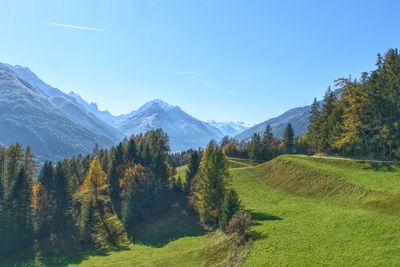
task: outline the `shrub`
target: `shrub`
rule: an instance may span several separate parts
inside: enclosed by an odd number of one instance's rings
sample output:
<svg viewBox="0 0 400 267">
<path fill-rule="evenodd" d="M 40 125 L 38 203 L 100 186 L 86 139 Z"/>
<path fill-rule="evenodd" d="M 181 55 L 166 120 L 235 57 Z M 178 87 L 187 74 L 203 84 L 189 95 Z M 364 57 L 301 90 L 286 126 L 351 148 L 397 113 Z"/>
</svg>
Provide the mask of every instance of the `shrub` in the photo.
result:
<svg viewBox="0 0 400 267">
<path fill-rule="evenodd" d="M 246 212 L 237 212 L 233 217 L 228 224 L 226 228 L 226 233 L 229 235 L 237 234 L 242 242 L 248 239 L 250 235 L 249 234 L 249 229 L 253 224 L 254 226 L 254 222 L 251 218 L 250 214 Z"/>
</svg>

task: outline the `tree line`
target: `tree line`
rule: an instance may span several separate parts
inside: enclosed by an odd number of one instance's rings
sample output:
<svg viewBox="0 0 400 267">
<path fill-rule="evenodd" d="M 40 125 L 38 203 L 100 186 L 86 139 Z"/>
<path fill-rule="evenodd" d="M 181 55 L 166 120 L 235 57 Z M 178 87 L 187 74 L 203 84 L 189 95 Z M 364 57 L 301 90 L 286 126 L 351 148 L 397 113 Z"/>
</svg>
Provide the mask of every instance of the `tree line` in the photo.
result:
<svg viewBox="0 0 400 267">
<path fill-rule="evenodd" d="M 236 157 L 250 159 L 259 162 L 270 160 L 282 154 L 309 153 L 309 146 L 306 139 L 302 136 L 297 136 L 291 123 L 288 123 L 285 128 L 281 139 L 273 136 L 272 127 L 268 124 L 262 134 L 254 133 L 251 138 L 251 139 L 246 142 L 239 142 L 235 139 L 227 136 L 223 138 L 220 144 L 224 153 L 230 157 Z"/>
<path fill-rule="evenodd" d="M 336 79 L 337 90 L 333 91 L 329 88 L 326 92 L 322 104 L 314 99 L 310 114 L 310 123 L 306 138 L 313 151 L 318 153 L 335 154 L 352 157 L 358 157 L 391 160 L 400 158 L 400 55 L 398 49 L 390 49 L 383 55 L 377 54 L 376 69 L 370 72 L 363 72 L 359 79 L 345 78 Z"/>
</svg>

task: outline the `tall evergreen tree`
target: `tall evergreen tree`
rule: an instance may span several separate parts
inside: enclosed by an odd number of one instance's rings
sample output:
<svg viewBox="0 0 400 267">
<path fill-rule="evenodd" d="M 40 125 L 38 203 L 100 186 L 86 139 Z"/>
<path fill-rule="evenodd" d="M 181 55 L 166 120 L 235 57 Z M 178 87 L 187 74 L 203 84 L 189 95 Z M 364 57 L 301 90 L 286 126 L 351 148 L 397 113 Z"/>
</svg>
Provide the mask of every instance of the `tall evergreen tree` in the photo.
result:
<svg viewBox="0 0 400 267">
<path fill-rule="evenodd" d="M 291 123 L 289 123 L 285 129 L 283 135 L 283 143 L 286 153 L 290 153 L 288 154 L 294 153 L 294 139 L 295 135 L 294 130 Z"/>
<path fill-rule="evenodd" d="M 263 160 L 264 152 L 264 146 L 262 142 L 261 143 L 261 138 L 259 134 L 255 133 L 254 133 L 249 144 L 248 154 L 250 159 L 258 161 Z"/>
<path fill-rule="evenodd" d="M 21 167 L 17 172 L 17 174 L 11 184 L 5 200 L 5 205 L 4 207 L 6 216 L 5 229 L 5 235 L 2 240 L 6 246 L 1 250 L 7 253 L 21 249 L 32 244 L 33 238 L 32 202 L 31 179 L 28 175 L 24 167 Z"/>
<path fill-rule="evenodd" d="M 307 135 L 309 141 L 313 146 L 315 150 L 318 146 L 320 137 L 319 130 L 320 132 L 320 124 L 321 120 L 320 115 L 321 115 L 319 102 L 318 102 L 316 98 L 314 98 L 314 100 L 311 106 L 309 117 L 309 125 Z"/>
<path fill-rule="evenodd" d="M 194 202 L 194 208 L 199 215 L 201 222 L 206 229 L 213 229 L 218 226 L 221 217 L 224 198 L 226 187 L 228 183 L 230 175 L 229 176 L 228 162 L 222 151 L 218 146 L 214 140 L 208 144 L 205 150 L 200 166 L 193 194 Z"/>
<path fill-rule="evenodd" d="M 120 188 L 119 183 L 122 175 L 122 171 L 124 158 L 124 148 L 121 142 L 116 148 L 112 148 L 110 151 L 109 161 L 110 165 L 108 171 L 108 175 L 109 193 L 113 207 L 117 214 L 121 215 L 121 207 Z"/>
<path fill-rule="evenodd" d="M 7 191 L 9 189 L 13 182 L 16 176 L 21 163 L 22 155 L 22 149 L 21 145 L 17 143 L 10 146 L 9 147 L 6 152 L 6 171 L 5 169 L 6 174 L 4 180 L 4 185 Z"/>
<path fill-rule="evenodd" d="M 96 222 L 95 217 L 96 209 L 93 198 L 92 200 L 91 198 L 85 205 L 83 208 L 80 225 L 80 237 L 81 241 L 89 244 L 92 243 L 92 237 L 93 229 L 95 225 Z"/>
<path fill-rule="evenodd" d="M 264 153 L 263 157 L 265 160 L 269 160 L 273 158 L 276 153 L 274 150 L 273 144 L 274 140 L 273 136 L 272 127 L 268 124 L 264 132 L 262 140 L 264 148 Z"/>
<path fill-rule="evenodd" d="M 41 168 L 40 173 L 38 179 L 39 184 L 36 192 L 38 198 L 45 198 L 45 200 L 41 199 L 37 199 L 37 201 L 46 201 L 46 208 L 41 209 L 38 205 L 37 207 L 35 216 L 37 227 L 37 231 L 40 237 L 48 236 L 51 232 L 51 227 L 53 222 L 54 214 L 56 209 L 55 200 L 56 196 L 55 193 L 54 168 L 51 162 L 46 161 Z"/>
<path fill-rule="evenodd" d="M 224 202 L 222 208 L 222 213 L 221 217 L 220 224 L 221 229 L 225 229 L 225 228 L 236 213 L 242 209 L 242 205 L 240 200 L 236 192 L 232 189 L 230 189 L 226 194 L 224 200 Z"/>
<path fill-rule="evenodd" d="M 273 136 L 272 127 L 268 124 L 266 127 L 265 131 L 264 132 L 262 140 L 264 144 L 268 147 L 271 147 L 273 142 Z"/>
<path fill-rule="evenodd" d="M 325 94 L 324 99 L 324 103 L 321 110 L 320 121 L 320 131 L 319 129 L 320 134 L 319 138 L 318 151 L 321 152 L 329 153 L 333 145 L 335 138 L 335 129 L 338 121 L 337 120 L 336 106 L 337 100 L 335 93 L 329 87 Z"/>
<path fill-rule="evenodd" d="M 136 163 L 137 159 L 137 150 L 136 143 L 133 137 L 128 140 L 127 146 L 125 152 L 125 160 L 128 164 L 132 165 Z"/>
<path fill-rule="evenodd" d="M 190 160 L 190 161 L 187 169 L 185 173 L 186 179 L 186 188 L 185 192 L 188 193 L 190 188 L 190 185 L 192 180 L 196 175 L 198 171 L 198 169 L 200 165 L 200 156 L 198 151 L 194 151 L 191 153 Z"/>
<path fill-rule="evenodd" d="M 54 208 L 52 222 L 53 230 L 55 234 L 66 228 L 72 222 L 71 205 L 71 196 L 68 185 L 68 180 L 66 176 L 64 168 L 62 163 L 58 163 L 55 168 L 54 181 Z"/>
</svg>

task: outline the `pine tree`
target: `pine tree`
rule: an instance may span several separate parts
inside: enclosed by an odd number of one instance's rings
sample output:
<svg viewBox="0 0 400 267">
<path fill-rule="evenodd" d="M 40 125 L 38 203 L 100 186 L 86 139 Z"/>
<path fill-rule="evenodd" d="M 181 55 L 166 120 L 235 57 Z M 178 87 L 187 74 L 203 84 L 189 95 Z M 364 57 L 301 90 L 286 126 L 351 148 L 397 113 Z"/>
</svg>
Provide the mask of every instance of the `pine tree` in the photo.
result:
<svg viewBox="0 0 400 267">
<path fill-rule="evenodd" d="M 130 181 L 127 189 L 126 196 L 124 199 L 122 207 L 122 221 L 125 227 L 128 231 L 132 229 L 136 224 L 136 223 L 139 219 L 139 214 L 140 208 L 138 198 L 138 193 L 136 190 L 134 181 Z"/>
<path fill-rule="evenodd" d="M 186 187 L 185 192 L 188 193 L 189 193 L 190 185 L 191 181 L 196 175 L 198 171 L 198 169 L 200 165 L 200 160 L 199 152 L 197 151 L 193 151 L 191 154 L 189 163 L 188 168 L 185 173 L 186 179 Z"/>
<path fill-rule="evenodd" d="M 320 152 L 329 153 L 331 148 L 333 147 L 333 143 L 335 139 L 335 132 L 338 121 L 337 115 L 338 115 L 335 111 L 337 101 L 335 93 L 329 87 L 325 94 L 324 99 L 324 103 L 321 110 L 319 128 L 320 135 L 318 139 L 319 139 L 318 150 Z"/>
<path fill-rule="evenodd" d="M 146 168 L 139 164 L 132 166 L 126 170 L 121 185 L 124 198 L 123 197 L 122 214 L 122 221 L 125 227 L 128 231 L 132 230 L 142 218 L 152 213 L 148 211 L 153 208 L 152 203 L 154 199 L 155 190 L 153 182 L 154 182 L 154 175 L 149 168 Z"/>
<path fill-rule="evenodd" d="M 21 145 L 17 143 L 17 144 L 12 145 L 7 149 L 6 154 L 6 171 L 5 169 L 6 174 L 4 180 L 4 185 L 7 191 L 9 189 L 13 182 L 17 174 L 22 157 L 22 150 Z"/>
<path fill-rule="evenodd" d="M 262 137 L 262 142 L 264 146 L 264 153 L 263 157 L 265 160 L 269 160 L 273 158 L 276 153 L 274 150 L 273 145 L 274 138 L 273 137 L 272 127 L 268 124 L 264 132 L 263 139 Z"/>
<path fill-rule="evenodd" d="M 204 152 L 203 157 L 201 161 L 196 183 L 192 198 L 194 199 L 194 208 L 199 215 L 201 222 L 206 229 L 213 229 L 218 226 L 222 211 L 222 207 L 225 191 L 230 175 L 229 176 L 228 162 L 222 151 L 218 146 L 215 141 L 211 141 L 208 145 Z"/>
<path fill-rule="evenodd" d="M 263 160 L 264 152 L 264 147 L 262 141 L 261 143 L 261 138 L 259 134 L 255 133 L 254 133 L 250 142 L 249 143 L 249 150 L 248 155 L 249 153 L 249 158 L 253 160 L 259 161 Z"/>
<path fill-rule="evenodd" d="M 46 201 L 46 208 L 42 209 L 38 206 L 35 213 L 38 234 L 42 237 L 50 235 L 55 211 L 56 207 L 55 202 L 56 194 L 55 196 L 54 167 L 50 161 L 45 161 L 40 171 L 38 179 L 39 184 L 37 194 L 41 199 L 37 199 L 37 201 Z"/>
<path fill-rule="evenodd" d="M 1 171 L 2 175 L 0 185 L 1 189 L 0 206 L 1 214 L 0 218 L 1 222 L 0 254 L 4 255 L 26 247 L 30 245 L 33 239 L 33 221 L 32 198 L 32 183 L 33 165 L 25 164 L 28 160 L 24 160 L 24 155 L 31 159 L 31 152 L 29 148 L 25 152 L 18 143 L 10 146 L 7 150 L 1 149 Z"/>
<path fill-rule="evenodd" d="M 72 222 L 71 205 L 71 196 L 68 185 L 68 180 L 65 173 L 62 163 L 58 163 L 55 168 L 54 181 L 54 206 L 52 222 L 53 232 L 57 233 L 66 228 Z"/>
<path fill-rule="evenodd" d="M 232 189 L 230 189 L 226 194 L 224 200 L 224 202 L 222 208 L 222 212 L 220 222 L 220 227 L 221 229 L 225 229 L 225 228 L 236 213 L 242 209 L 242 205 L 240 200 L 236 192 Z"/>
<path fill-rule="evenodd" d="M 6 253 L 8 253 L 31 245 L 33 238 L 32 197 L 31 184 L 31 180 L 23 166 L 18 171 L 16 176 L 10 185 L 10 189 L 6 196 L 5 203 L 6 223 L 4 241 L 7 247 L 3 248 Z"/>
<path fill-rule="evenodd" d="M 83 209 L 81 218 L 80 229 L 80 235 L 81 241 L 82 241 L 89 244 L 92 243 L 92 235 L 93 229 L 95 225 L 95 217 L 96 209 L 93 198 L 92 200 L 91 198 L 86 204 Z"/>
<path fill-rule="evenodd" d="M 113 207 L 116 213 L 120 215 L 121 210 L 121 206 L 120 189 L 119 184 L 122 174 L 123 163 L 124 155 L 124 151 L 122 143 L 117 146 L 118 147 L 110 149 L 110 154 L 109 159 L 110 165 L 108 171 L 108 175 L 109 193 Z"/>
<path fill-rule="evenodd" d="M 263 138 L 262 140 L 264 144 L 268 147 L 271 147 L 272 145 L 273 140 L 273 136 L 272 127 L 268 124 L 266 127 L 266 128 L 264 132 Z"/>
<path fill-rule="evenodd" d="M 136 144 L 134 138 L 130 138 L 128 141 L 127 146 L 125 152 L 125 161 L 129 164 L 131 165 L 136 163 L 137 159 L 137 151 Z"/>
<path fill-rule="evenodd" d="M 311 144 L 316 148 L 320 142 L 319 143 L 320 133 L 319 135 L 320 127 L 320 107 L 319 103 L 315 97 L 314 100 L 311 106 L 309 117 L 309 125 L 307 135 L 307 137 Z"/>
<path fill-rule="evenodd" d="M 286 153 L 288 153 L 290 154 L 294 152 L 294 134 L 295 136 L 294 130 L 291 123 L 289 123 L 285 129 L 283 135 L 283 143 Z"/>
</svg>

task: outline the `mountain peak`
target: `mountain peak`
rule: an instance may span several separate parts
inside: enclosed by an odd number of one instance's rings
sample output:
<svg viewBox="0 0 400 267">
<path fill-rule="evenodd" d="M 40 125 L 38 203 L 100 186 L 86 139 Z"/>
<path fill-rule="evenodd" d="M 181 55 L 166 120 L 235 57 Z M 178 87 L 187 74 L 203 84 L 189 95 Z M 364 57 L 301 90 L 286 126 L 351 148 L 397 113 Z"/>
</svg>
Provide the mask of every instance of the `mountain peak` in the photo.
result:
<svg viewBox="0 0 400 267">
<path fill-rule="evenodd" d="M 149 109 L 150 108 L 155 107 L 159 107 L 165 111 L 171 110 L 171 109 L 175 107 L 159 99 L 155 99 L 155 100 L 150 101 L 146 103 L 141 107 L 138 110 L 138 112 L 144 111 Z"/>
</svg>

